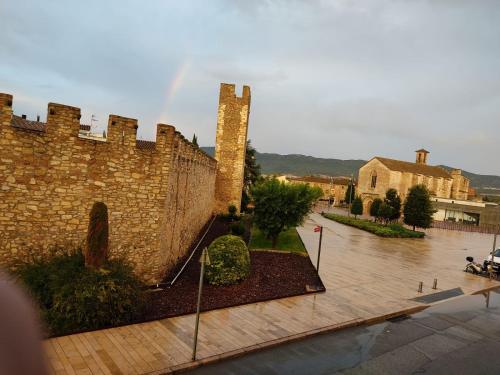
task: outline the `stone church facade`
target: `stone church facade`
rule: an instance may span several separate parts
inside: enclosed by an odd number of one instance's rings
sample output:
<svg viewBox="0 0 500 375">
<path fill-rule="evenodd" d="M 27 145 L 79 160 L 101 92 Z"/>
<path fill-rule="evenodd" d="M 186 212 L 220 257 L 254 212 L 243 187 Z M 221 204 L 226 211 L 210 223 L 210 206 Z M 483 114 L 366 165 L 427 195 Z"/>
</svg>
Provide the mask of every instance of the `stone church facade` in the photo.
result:
<svg viewBox="0 0 500 375">
<path fill-rule="evenodd" d="M 379 157 L 375 157 L 361 167 L 359 173 L 357 194 L 361 197 L 363 201 L 364 213 L 369 214 L 370 208 L 372 203 L 375 198 L 384 198 L 386 191 L 390 188 L 396 189 L 403 202 L 410 188 L 418 184 L 422 184 L 426 186 L 433 197 L 460 200 L 467 200 L 469 189 L 469 179 L 463 176 L 460 170 L 456 169 L 449 172 L 442 167 L 428 165 L 427 162 L 429 152 L 423 149 L 416 151 L 416 163 Z"/>
</svg>

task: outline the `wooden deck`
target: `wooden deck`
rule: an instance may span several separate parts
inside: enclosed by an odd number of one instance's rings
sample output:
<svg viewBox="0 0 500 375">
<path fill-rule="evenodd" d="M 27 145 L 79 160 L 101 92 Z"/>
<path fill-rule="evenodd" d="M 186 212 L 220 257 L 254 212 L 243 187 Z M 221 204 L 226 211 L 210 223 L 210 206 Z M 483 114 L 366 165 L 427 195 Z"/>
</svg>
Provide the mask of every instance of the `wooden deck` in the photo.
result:
<svg viewBox="0 0 500 375">
<path fill-rule="evenodd" d="M 461 287 L 465 293 L 470 293 L 500 284 L 494 281 L 464 273 L 465 257 L 470 254 L 479 260 L 491 250 L 492 236 L 481 234 L 429 229 L 426 239 L 386 239 L 327 220 L 314 213 L 310 218 L 299 231 L 314 263 L 316 259 L 318 235 L 311 230 L 318 223 L 324 226 L 320 274 L 327 289 L 325 293 L 283 299 L 206 312 L 201 317 L 197 357 L 202 361 L 216 359 L 229 353 L 233 355 L 311 332 L 358 323 L 407 309 L 417 308 L 422 305 L 409 299 L 437 291 L 431 289 L 434 278 L 438 279 L 438 291 Z M 44 341 L 54 374 L 138 374 L 165 373 L 190 363 L 194 315 L 185 316 L 50 339 Z M 417 293 L 418 281 L 424 281 L 423 294 Z"/>
</svg>

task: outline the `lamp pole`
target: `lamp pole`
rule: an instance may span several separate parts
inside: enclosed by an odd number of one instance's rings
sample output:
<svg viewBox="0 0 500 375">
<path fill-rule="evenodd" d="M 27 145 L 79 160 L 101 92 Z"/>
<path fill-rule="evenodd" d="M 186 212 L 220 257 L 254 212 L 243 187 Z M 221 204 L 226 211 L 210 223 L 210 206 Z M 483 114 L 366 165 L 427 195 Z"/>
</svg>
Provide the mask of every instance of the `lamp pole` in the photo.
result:
<svg viewBox="0 0 500 375">
<path fill-rule="evenodd" d="M 493 246 L 491 254 L 490 275 L 490 280 L 493 276 L 493 272 L 494 258 L 496 248 L 497 236 L 497 232 L 495 232 L 494 235 Z"/>
<path fill-rule="evenodd" d="M 207 262 L 207 248 L 203 248 L 202 255 L 200 260 L 201 264 L 198 295 L 197 304 L 196 317 L 194 337 L 193 346 L 192 361 L 196 360 L 197 343 L 198 335 L 199 324 L 200 312 L 201 297 L 202 293 L 203 283 L 205 268 L 205 263 L 209 264 L 209 259 Z"/>
</svg>

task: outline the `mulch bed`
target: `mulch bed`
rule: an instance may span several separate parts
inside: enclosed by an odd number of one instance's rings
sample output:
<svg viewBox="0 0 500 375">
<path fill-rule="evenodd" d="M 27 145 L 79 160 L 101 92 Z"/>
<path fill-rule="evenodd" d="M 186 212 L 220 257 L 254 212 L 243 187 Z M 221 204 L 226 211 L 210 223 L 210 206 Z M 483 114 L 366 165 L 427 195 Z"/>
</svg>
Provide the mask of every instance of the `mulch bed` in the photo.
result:
<svg viewBox="0 0 500 375">
<path fill-rule="evenodd" d="M 252 270 L 250 276 L 239 284 L 226 286 L 213 286 L 204 282 L 201 308 L 204 311 L 274 299 L 324 291 L 325 289 L 309 257 L 296 254 L 275 252 L 251 251 L 250 253 Z M 229 232 L 229 223 L 217 218 L 183 273 L 172 286 L 149 291 L 147 298 L 147 309 L 143 320 L 152 320 L 192 313 L 196 312 L 196 307 L 200 269 L 199 259 L 203 248 L 209 245 L 216 238 Z M 173 272 L 164 279 L 169 282 L 174 276 L 176 272 Z"/>
</svg>

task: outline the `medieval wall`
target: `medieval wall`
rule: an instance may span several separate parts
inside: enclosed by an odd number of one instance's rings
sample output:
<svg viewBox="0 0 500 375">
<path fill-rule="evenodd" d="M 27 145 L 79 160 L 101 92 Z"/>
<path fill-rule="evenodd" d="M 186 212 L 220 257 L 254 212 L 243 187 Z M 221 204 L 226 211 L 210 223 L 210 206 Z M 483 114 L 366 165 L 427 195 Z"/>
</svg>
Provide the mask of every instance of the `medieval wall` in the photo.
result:
<svg viewBox="0 0 500 375">
<path fill-rule="evenodd" d="M 243 183 L 249 112 L 250 110 L 250 88 L 247 86 L 243 86 L 243 92 L 241 97 L 237 97 L 235 93 L 235 85 L 231 84 L 221 84 L 219 101 L 215 153 L 215 158 L 218 162 L 218 166 L 216 178 L 216 210 L 219 212 L 226 212 L 229 204 L 234 204 L 237 208 L 238 212 L 240 211 Z"/>
<path fill-rule="evenodd" d="M 187 249 L 202 227 L 211 217 L 214 205 L 214 188 L 217 162 L 184 139 L 171 125 L 157 124 L 156 142 L 136 141 L 137 120 L 110 114 L 106 140 L 95 140 L 79 137 L 80 121 L 80 109 L 50 102 L 44 131 L 23 130 L 11 126 L 13 96 L 0 93 L 0 264 L 6 264 L 16 258 L 24 256 L 26 251 L 42 252 L 55 245 L 77 245 L 83 243 L 86 235 L 89 212 L 94 202 L 102 201 L 108 206 L 110 230 L 110 249 L 112 256 L 125 256 L 134 264 L 137 272 L 150 282 L 157 282 Z"/>
</svg>

